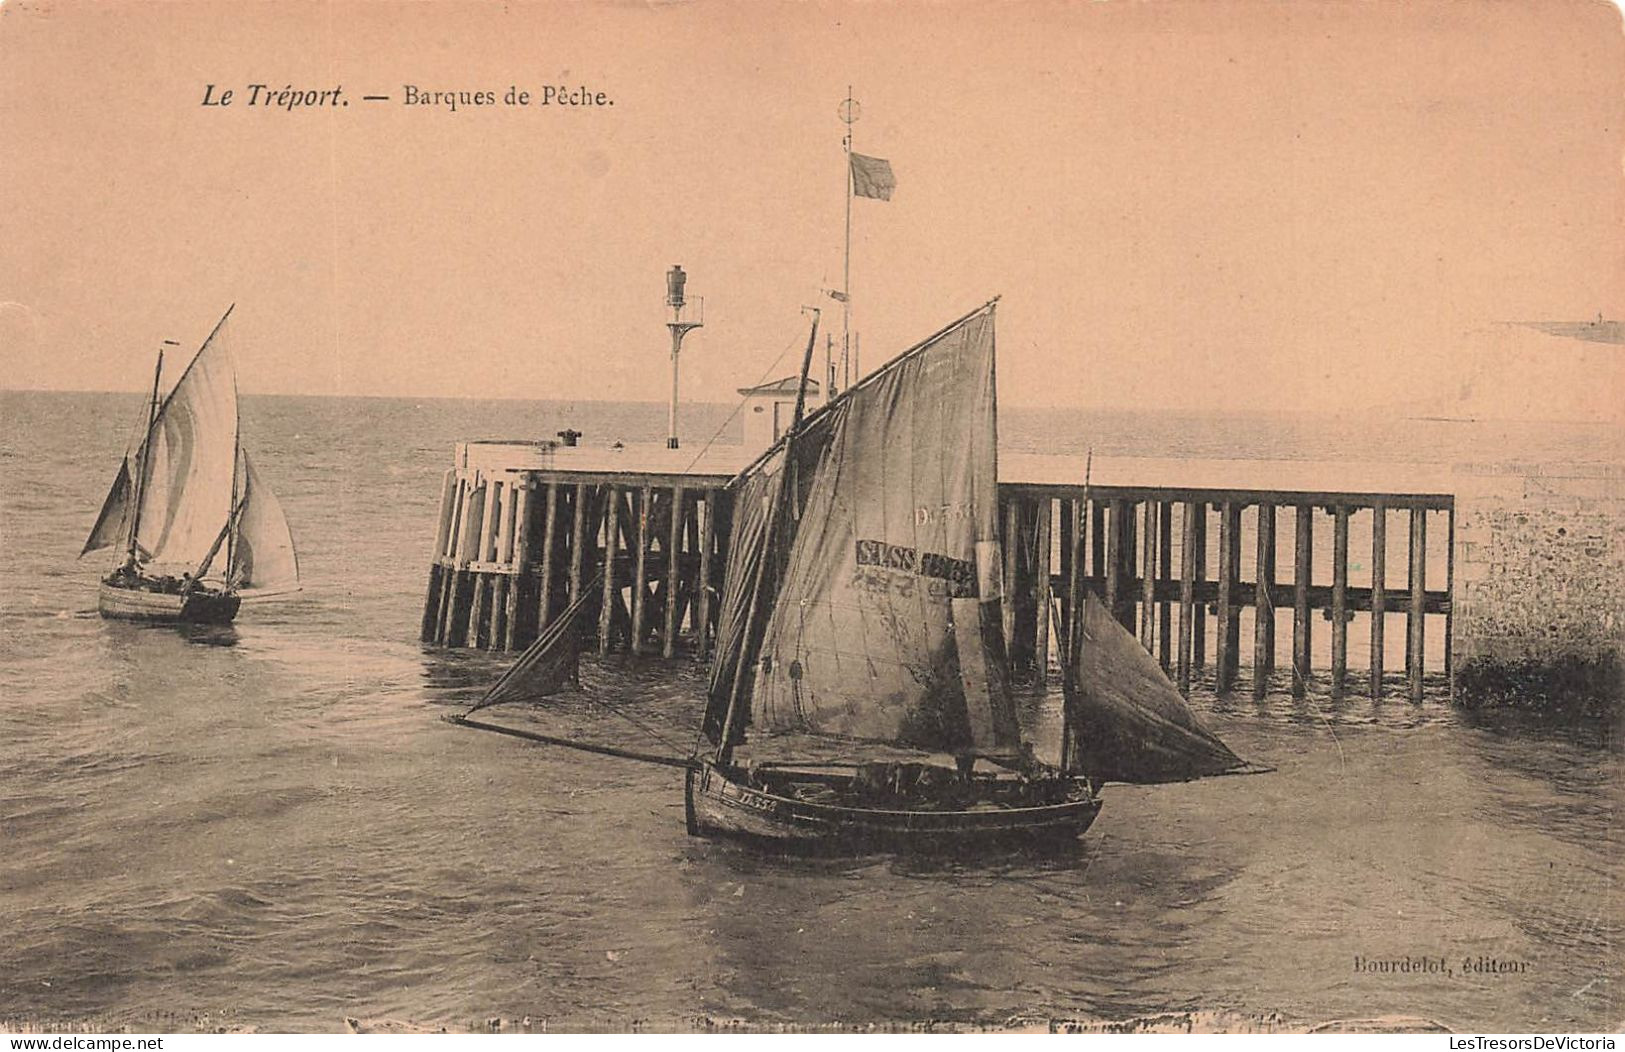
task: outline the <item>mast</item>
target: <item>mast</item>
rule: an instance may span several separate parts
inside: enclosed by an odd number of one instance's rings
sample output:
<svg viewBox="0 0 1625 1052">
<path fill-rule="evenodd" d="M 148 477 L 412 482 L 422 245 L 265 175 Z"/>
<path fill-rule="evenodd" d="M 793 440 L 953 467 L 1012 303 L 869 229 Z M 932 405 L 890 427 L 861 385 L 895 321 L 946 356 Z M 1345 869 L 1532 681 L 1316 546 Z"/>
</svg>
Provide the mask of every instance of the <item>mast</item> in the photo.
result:
<svg viewBox="0 0 1625 1052">
<path fill-rule="evenodd" d="M 228 515 L 220 533 L 193 575 L 194 583 L 200 582 L 208 570 L 222 543 L 226 546 L 227 560 L 224 575 L 224 587 L 229 592 L 232 587 L 232 574 L 234 569 L 236 541 L 243 507 L 246 501 L 239 498 L 239 488 L 241 477 L 242 451 L 240 441 L 240 414 L 234 429 L 233 456 L 233 473 Z M 236 381 L 233 373 L 233 388 L 235 393 Z"/>
<path fill-rule="evenodd" d="M 762 557 L 759 561 L 751 588 L 751 596 L 746 618 L 745 633 L 730 689 L 728 708 L 720 730 L 716 761 L 719 765 L 727 763 L 733 747 L 733 729 L 746 672 L 751 636 L 757 632 L 763 580 L 768 563 L 773 557 L 772 550 L 774 535 L 787 493 L 791 493 L 789 476 L 793 469 L 794 442 L 804 417 L 806 387 L 811 366 L 820 316 L 819 308 L 810 308 L 813 318 L 800 372 L 800 382 L 791 425 L 785 434 L 782 448 L 783 464 L 765 528 L 765 538 Z"/>
<path fill-rule="evenodd" d="M 800 372 L 800 379 L 791 427 L 792 434 L 801 427 L 804 416 L 806 392 L 821 311 L 817 308 L 808 308 L 812 314 L 812 322 Z M 787 454 L 792 443 L 786 441 Z"/>
<path fill-rule="evenodd" d="M 826 384 L 824 402 L 832 401 L 837 396 L 837 383 L 833 352 L 833 338 L 831 334 L 826 333 L 825 360 L 825 380 Z"/>
<path fill-rule="evenodd" d="M 148 406 L 149 411 L 141 445 L 138 450 L 139 466 L 135 482 L 126 555 L 126 566 L 134 566 L 137 561 L 137 540 L 142 502 L 148 470 L 148 449 L 152 433 L 159 411 L 159 396 L 164 350 L 165 346 L 178 346 L 175 340 L 163 340 L 157 355 L 152 394 Z"/>
<path fill-rule="evenodd" d="M 1065 663 L 1063 671 L 1063 692 L 1066 696 L 1062 705 L 1061 750 L 1061 769 L 1071 773 L 1077 762 L 1078 744 L 1075 737 L 1076 729 L 1073 724 L 1073 696 L 1082 687 L 1078 680 L 1079 660 L 1083 637 L 1083 619 L 1087 593 L 1086 588 L 1075 600 L 1066 634 L 1062 657 Z M 1092 467 L 1092 447 L 1087 451 L 1085 476 L 1082 500 L 1086 513 L 1089 505 Z M 1078 559 L 1079 546 L 1075 543 L 1071 558 Z M 1081 576 L 1080 568 L 1074 566 L 1073 575 Z"/>
<path fill-rule="evenodd" d="M 241 429 L 240 412 L 234 433 L 233 456 L 233 474 L 230 506 L 231 510 L 228 516 L 226 546 L 226 567 L 224 573 L 225 588 L 228 592 L 232 590 L 232 579 L 235 568 L 237 542 L 240 525 L 241 513 L 244 501 L 240 498 L 239 493 L 242 482 L 242 452 L 240 439 Z M 234 392 L 236 388 L 235 370 L 232 377 Z"/>
<path fill-rule="evenodd" d="M 239 497 L 240 468 L 234 460 L 234 464 L 231 505 L 232 510 L 228 518 L 226 541 L 226 564 L 224 575 L 226 589 L 230 592 L 232 579 L 235 568 L 237 540 L 239 532 L 241 512 L 244 503 Z"/>
<path fill-rule="evenodd" d="M 846 125 L 846 131 L 843 136 L 845 193 L 845 242 L 842 296 L 843 321 L 842 360 L 843 374 L 842 387 L 850 387 L 852 379 L 850 356 L 851 289 L 850 276 L 852 225 L 852 209 L 854 189 L 851 157 L 853 146 L 852 124 L 858 119 L 860 109 L 854 99 L 849 84 L 848 95 L 839 110 L 841 118 Z"/>
<path fill-rule="evenodd" d="M 199 582 L 208 571 L 222 544 L 227 543 L 235 531 L 235 526 L 241 506 L 236 500 L 235 489 L 235 478 L 236 470 L 234 465 L 234 479 L 231 509 L 228 513 L 228 518 L 208 551 L 192 575 L 192 581 Z"/>
</svg>

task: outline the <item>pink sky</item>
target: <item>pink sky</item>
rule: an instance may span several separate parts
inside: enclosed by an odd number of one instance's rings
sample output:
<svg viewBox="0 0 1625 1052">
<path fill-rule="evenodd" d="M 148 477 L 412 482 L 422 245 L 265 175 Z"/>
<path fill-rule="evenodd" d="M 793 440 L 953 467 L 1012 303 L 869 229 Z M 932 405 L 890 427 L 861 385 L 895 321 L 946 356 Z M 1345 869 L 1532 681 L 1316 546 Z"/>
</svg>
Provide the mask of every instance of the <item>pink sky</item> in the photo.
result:
<svg viewBox="0 0 1625 1052">
<path fill-rule="evenodd" d="M 1327 410 L 1400 402 L 1527 411 L 1527 390 L 1539 386 L 1545 416 L 1572 403 L 1581 417 L 1625 401 L 1625 348 L 1492 328 L 1497 322 L 1625 317 L 1624 42 L 1618 10 L 1605 2 L 924 4 L 68 4 L 12 1 L 0 9 L 0 350 L 6 387 L 140 389 L 161 338 L 197 345 L 229 302 L 245 392 L 664 399 L 668 382 L 662 302 L 664 269 L 682 262 L 708 323 L 686 343 L 685 394 L 726 401 L 805 337 L 799 307 L 841 281 L 843 172 L 836 107 L 850 83 L 864 108 L 857 149 L 891 160 L 899 185 L 892 202 L 856 202 L 852 294 L 868 366 L 998 292 L 1001 398 L 1021 404 Z M 605 90 L 613 107 L 407 109 L 402 87 L 497 91 L 552 83 Z M 243 90 L 251 83 L 345 89 L 350 107 L 296 112 L 199 106 L 206 83 Z"/>
</svg>

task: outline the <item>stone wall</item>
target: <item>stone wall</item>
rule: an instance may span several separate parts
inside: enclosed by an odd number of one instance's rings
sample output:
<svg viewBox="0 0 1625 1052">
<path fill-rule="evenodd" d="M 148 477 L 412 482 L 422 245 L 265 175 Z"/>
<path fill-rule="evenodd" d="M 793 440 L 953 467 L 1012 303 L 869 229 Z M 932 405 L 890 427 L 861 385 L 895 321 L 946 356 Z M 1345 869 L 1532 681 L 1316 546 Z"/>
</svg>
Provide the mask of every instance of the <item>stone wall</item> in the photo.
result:
<svg viewBox="0 0 1625 1052">
<path fill-rule="evenodd" d="M 1621 674 L 1622 639 L 1625 635 L 1625 493 L 1625 468 L 1612 465 L 1496 465 L 1457 468 L 1453 628 L 1453 686 L 1457 702 L 1470 705 L 1495 703 L 1593 713 L 1620 709 L 1625 687 Z"/>
</svg>

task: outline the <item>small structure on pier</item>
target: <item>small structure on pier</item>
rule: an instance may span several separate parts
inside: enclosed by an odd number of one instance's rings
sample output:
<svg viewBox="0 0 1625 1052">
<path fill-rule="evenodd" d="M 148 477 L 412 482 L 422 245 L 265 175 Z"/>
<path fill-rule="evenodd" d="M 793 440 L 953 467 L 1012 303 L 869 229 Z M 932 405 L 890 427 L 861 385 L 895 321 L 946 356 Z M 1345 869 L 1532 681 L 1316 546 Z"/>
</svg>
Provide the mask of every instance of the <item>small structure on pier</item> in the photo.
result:
<svg viewBox="0 0 1625 1052">
<path fill-rule="evenodd" d="M 753 387 L 736 389 L 742 398 L 743 429 L 743 446 L 754 451 L 764 450 L 779 438 L 790 425 L 797 400 L 799 376 L 787 376 L 778 380 Z M 807 382 L 805 405 L 807 412 L 821 403 L 819 382 L 810 378 Z"/>
</svg>

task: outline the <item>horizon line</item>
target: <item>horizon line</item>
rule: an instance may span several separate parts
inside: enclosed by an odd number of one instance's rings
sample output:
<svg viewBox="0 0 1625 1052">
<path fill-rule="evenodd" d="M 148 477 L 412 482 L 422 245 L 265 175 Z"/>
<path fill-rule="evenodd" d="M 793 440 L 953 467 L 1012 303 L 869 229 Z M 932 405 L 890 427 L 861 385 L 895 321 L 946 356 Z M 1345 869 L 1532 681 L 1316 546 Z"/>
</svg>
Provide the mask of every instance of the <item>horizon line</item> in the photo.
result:
<svg viewBox="0 0 1625 1052">
<path fill-rule="evenodd" d="M 1255 409 L 1197 408 L 1158 405 L 1126 408 L 1119 404 L 1065 404 L 1007 401 L 1000 406 L 1027 410 L 1182 414 L 1209 417 L 1285 417 L 1308 416 L 1339 418 L 1381 411 L 1401 420 L 1434 420 L 1457 423 L 1529 423 L 1619 427 L 1620 420 L 1608 418 L 1487 416 L 1464 417 L 1440 416 L 1418 411 L 1426 407 L 1373 404 L 1352 405 L 1328 410 L 1315 409 L 1278 408 L 1262 414 Z M 547 397 L 504 395 L 438 395 L 289 392 L 240 392 L 241 396 L 251 398 L 326 399 L 360 399 L 402 401 L 575 403 L 648 406 L 663 410 L 670 404 L 666 400 Z M 146 396 L 146 392 L 137 389 L 14 387 L 0 386 L 0 395 L 18 394 Z M 685 406 L 707 406 L 735 410 L 744 404 L 743 399 L 732 401 L 697 400 L 680 403 Z"/>
</svg>

